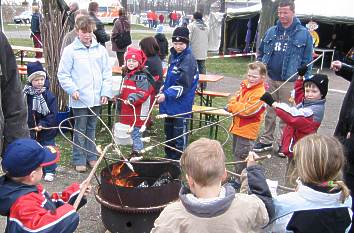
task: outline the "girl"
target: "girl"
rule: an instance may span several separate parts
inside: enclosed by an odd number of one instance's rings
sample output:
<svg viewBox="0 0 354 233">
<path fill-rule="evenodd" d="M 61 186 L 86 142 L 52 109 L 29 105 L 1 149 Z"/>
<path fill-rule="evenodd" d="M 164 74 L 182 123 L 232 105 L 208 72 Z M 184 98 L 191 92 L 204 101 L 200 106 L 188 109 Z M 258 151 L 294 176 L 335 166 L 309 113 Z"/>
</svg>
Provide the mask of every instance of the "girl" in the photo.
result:
<svg viewBox="0 0 354 233">
<path fill-rule="evenodd" d="M 271 228 L 271 232 L 310 232 L 314 233 L 333 232 L 348 232 L 351 225 L 352 212 L 351 207 L 352 200 L 347 187 L 343 182 L 338 180 L 345 161 L 342 147 L 339 141 L 335 137 L 313 134 L 300 139 L 294 148 L 294 155 L 295 169 L 293 174 L 297 174 L 298 176 L 296 191 L 278 196 L 274 198 L 275 214 Z"/>
<path fill-rule="evenodd" d="M 125 65 L 127 70 L 123 82 L 120 98 L 124 100 L 124 103 L 121 108 L 121 113 L 120 122 L 127 125 L 134 126 L 133 130 L 131 134 L 133 142 L 132 152 L 131 156 L 138 156 L 143 148 L 143 143 L 141 139 L 142 135 L 140 131 L 141 126 L 143 125 L 152 103 L 151 98 L 155 91 L 154 86 L 154 80 L 153 78 L 144 67 L 146 61 L 146 57 L 143 51 L 129 47 L 125 55 Z M 136 114 L 136 121 L 134 125 L 134 114 Z M 132 105 L 135 107 L 135 113 Z"/>
</svg>

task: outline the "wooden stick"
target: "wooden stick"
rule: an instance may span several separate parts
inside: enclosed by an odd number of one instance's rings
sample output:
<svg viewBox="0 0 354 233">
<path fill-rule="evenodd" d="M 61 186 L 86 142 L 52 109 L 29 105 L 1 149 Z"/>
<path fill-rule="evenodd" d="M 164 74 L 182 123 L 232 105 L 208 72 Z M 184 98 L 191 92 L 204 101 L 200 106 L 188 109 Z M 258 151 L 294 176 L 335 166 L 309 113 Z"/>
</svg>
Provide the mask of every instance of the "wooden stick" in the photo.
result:
<svg viewBox="0 0 354 233">
<path fill-rule="evenodd" d="M 268 155 L 260 156 L 259 157 L 254 159 L 256 161 L 260 161 L 266 159 L 270 159 L 271 157 L 271 156 L 269 153 Z M 224 163 L 227 165 L 231 165 L 240 164 L 247 163 L 247 161 L 245 160 L 241 161 L 229 162 Z"/>
<path fill-rule="evenodd" d="M 100 145 L 96 147 L 97 150 L 100 155 L 96 163 L 92 169 L 88 177 L 83 184 L 80 190 L 80 192 L 73 206 L 76 210 L 77 209 L 83 197 L 86 190 L 98 167 L 104 156 L 110 147 L 114 145 L 111 143 L 105 147 L 103 153 Z"/>
<path fill-rule="evenodd" d="M 295 189 L 280 185 L 277 185 L 277 188 L 281 189 L 288 192 L 295 192 Z M 225 170 L 228 171 L 226 172 L 234 176 L 241 178 L 241 175 L 230 171 L 229 170 Z"/>
<path fill-rule="evenodd" d="M 150 116 L 154 106 L 156 103 L 157 99 L 156 95 L 152 105 L 151 106 L 151 107 L 148 113 L 144 122 L 139 131 L 142 133 L 143 132 L 146 130 L 146 124 Z"/>
</svg>

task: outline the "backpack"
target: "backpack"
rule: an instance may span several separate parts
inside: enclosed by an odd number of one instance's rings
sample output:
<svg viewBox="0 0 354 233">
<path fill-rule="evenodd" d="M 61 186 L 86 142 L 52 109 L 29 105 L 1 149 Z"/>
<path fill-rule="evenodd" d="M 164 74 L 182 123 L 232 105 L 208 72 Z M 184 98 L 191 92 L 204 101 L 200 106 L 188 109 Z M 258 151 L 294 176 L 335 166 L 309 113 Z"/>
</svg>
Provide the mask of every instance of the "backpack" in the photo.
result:
<svg viewBox="0 0 354 233">
<path fill-rule="evenodd" d="M 130 45 L 132 42 L 130 33 L 131 32 L 126 30 L 123 22 L 121 22 L 123 30 L 123 32 L 117 35 L 114 39 L 114 41 L 119 49 L 123 49 Z"/>
</svg>

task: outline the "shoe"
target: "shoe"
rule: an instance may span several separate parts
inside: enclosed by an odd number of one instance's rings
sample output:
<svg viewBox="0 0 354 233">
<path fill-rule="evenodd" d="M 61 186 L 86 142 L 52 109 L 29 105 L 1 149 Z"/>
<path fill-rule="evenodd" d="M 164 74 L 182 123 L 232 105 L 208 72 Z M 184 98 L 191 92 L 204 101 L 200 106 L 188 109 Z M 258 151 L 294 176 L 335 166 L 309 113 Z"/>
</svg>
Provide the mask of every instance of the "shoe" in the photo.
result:
<svg viewBox="0 0 354 233">
<path fill-rule="evenodd" d="M 44 180 L 48 182 L 52 182 L 54 179 L 54 173 L 46 173 L 44 177 Z"/>
<path fill-rule="evenodd" d="M 98 160 L 91 160 L 93 161 L 89 161 L 88 163 L 90 167 L 91 168 L 92 168 L 96 165 L 97 161 Z"/>
<path fill-rule="evenodd" d="M 77 165 L 79 166 L 75 166 L 75 169 L 76 171 L 81 173 L 86 172 L 87 169 L 86 166 L 82 165 Z"/>
<path fill-rule="evenodd" d="M 272 149 L 273 145 L 272 147 L 272 143 L 267 144 L 259 142 L 257 143 L 256 143 L 252 150 L 255 152 L 261 152 L 266 151 Z"/>
<path fill-rule="evenodd" d="M 286 158 L 285 154 L 282 152 L 282 147 L 280 146 L 277 152 L 277 155 L 282 158 Z"/>
</svg>

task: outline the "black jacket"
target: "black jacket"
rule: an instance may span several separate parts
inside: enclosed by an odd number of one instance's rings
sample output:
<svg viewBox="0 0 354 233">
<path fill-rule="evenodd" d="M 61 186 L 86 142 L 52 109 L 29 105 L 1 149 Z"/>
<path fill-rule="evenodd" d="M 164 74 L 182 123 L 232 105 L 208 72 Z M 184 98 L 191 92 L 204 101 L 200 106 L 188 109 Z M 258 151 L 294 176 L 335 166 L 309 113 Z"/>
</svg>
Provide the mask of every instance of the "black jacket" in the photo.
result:
<svg viewBox="0 0 354 233">
<path fill-rule="evenodd" d="M 343 144 L 345 149 L 345 154 L 349 163 L 349 167 L 354 167 L 354 68 L 342 62 L 342 67 L 336 74 L 342 77 L 351 83 L 350 84 L 343 101 L 337 125 L 334 134 Z M 347 140 L 347 135 L 350 131 L 351 135 Z M 349 169 L 354 173 L 353 169 Z"/>
<path fill-rule="evenodd" d="M 96 35 L 97 42 L 104 46 L 105 46 L 105 42 L 109 41 L 110 40 L 110 36 L 106 33 L 104 26 L 104 25 L 96 16 L 93 12 L 90 12 L 89 14 L 94 20 L 96 24 L 96 30 L 94 32 L 95 37 Z"/>
<path fill-rule="evenodd" d="M 156 82 L 156 88 L 158 89 L 155 89 L 158 94 L 159 90 L 163 83 L 163 73 L 162 64 L 161 60 L 159 56 L 155 55 L 156 56 L 148 57 L 146 62 L 145 65 L 150 74 L 155 77 L 158 76 L 158 80 Z"/>
<path fill-rule="evenodd" d="M 4 34 L 0 31 L 0 89 L 1 93 L 0 112 L 0 154 L 5 147 L 15 139 L 20 138 L 29 137 L 29 132 L 27 124 L 27 109 L 25 105 L 19 76 L 18 76 L 16 60 L 11 47 L 8 42 Z"/>
<path fill-rule="evenodd" d="M 160 33 L 157 33 L 155 36 L 155 38 L 160 48 L 160 53 L 159 55 L 161 60 L 163 60 L 167 57 L 169 48 L 168 47 L 168 42 L 164 34 Z"/>
</svg>

